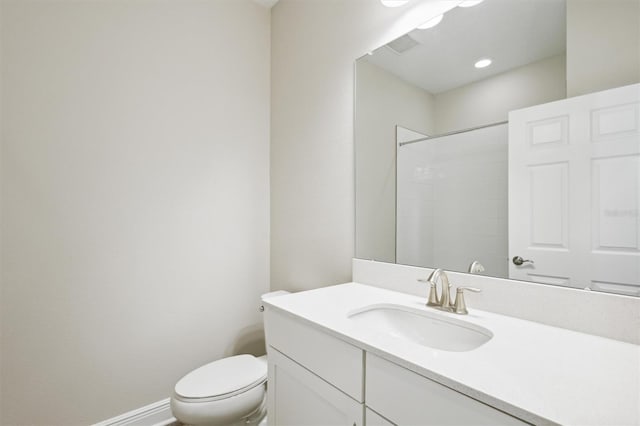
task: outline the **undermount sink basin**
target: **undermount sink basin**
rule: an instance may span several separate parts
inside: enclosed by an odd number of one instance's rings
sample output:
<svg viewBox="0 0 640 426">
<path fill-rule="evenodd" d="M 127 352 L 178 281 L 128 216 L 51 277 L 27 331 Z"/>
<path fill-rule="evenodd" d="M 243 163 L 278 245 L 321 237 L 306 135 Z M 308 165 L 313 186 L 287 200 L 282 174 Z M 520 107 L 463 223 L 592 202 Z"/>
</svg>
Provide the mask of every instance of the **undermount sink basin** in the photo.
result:
<svg viewBox="0 0 640 426">
<path fill-rule="evenodd" d="M 406 306 L 387 304 L 371 305 L 352 312 L 348 315 L 349 319 L 363 326 L 380 333 L 406 340 L 435 349 L 458 352 L 474 350 L 487 342 L 493 337 L 493 333 L 486 328 L 437 313 L 432 313 Z"/>
</svg>

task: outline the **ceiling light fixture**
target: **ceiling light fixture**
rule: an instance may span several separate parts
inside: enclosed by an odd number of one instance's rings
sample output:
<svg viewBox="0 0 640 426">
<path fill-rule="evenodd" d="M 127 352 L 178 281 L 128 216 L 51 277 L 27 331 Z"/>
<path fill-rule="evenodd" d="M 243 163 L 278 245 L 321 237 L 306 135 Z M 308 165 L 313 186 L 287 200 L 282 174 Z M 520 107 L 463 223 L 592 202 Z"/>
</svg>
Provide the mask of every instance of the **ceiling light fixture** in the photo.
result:
<svg viewBox="0 0 640 426">
<path fill-rule="evenodd" d="M 477 5 L 483 2 L 485 0 L 466 0 L 457 5 L 459 6 L 457 7 L 464 7 L 462 8 L 472 7 Z"/>
<path fill-rule="evenodd" d="M 492 60 L 489 58 L 484 58 L 479 60 L 473 65 L 477 68 L 484 68 L 489 66 L 490 64 L 491 66 Z"/>
<path fill-rule="evenodd" d="M 417 27 L 419 29 L 428 29 L 434 27 L 439 24 L 442 20 L 444 15 L 440 13 L 440 15 L 434 17 L 425 22 Z"/>
<path fill-rule="evenodd" d="M 409 2 L 409 0 L 381 0 L 381 2 L 384 6 L 389 7 L 397 7 L 402 6 Z"/>
</svg>

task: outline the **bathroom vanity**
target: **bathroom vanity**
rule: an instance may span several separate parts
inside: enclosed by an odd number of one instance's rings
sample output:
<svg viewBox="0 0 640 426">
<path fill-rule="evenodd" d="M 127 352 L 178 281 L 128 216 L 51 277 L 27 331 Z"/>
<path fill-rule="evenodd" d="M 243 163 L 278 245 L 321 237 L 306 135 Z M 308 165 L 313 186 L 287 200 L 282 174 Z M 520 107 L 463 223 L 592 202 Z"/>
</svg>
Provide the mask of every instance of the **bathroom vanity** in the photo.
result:
<svg viewBox="0 0 640 426">
<path fill-rule="evenodd" d="M 523 424 L 640 425 L 640 347 L 632 344 L 470 308 L 469 315 L 458 315 L 426 307 L 422 297 L 356 283 L 348 283 L 265 300 L 265 326 L 269 362 L 268 417 L 270 425 L 316 424 L 321 425 L 519 425 Z"/>
<path fill-rule="evenodd" d="M 510 425 L 515 424 L 640 425 L 640 298 L 640 257 L 638 176 L 640 168 L 640 93 L 636 68 L 628 67 L 635 77 L 622 81 L 596 72 L 580 58 L 595 45 L 614 46 L 621 44 L 602 33 L 587 36 L 585 16 L 597 16 L 618 29 L 621 20 L 603 16 L 596 2 L 540 1 L 475 1 L 476 8 L 454 2 L 424 2 L 423 22 L 443 21 L 438 27 L 419 26 L 398 37 L 357 59 L 355 71 L 355 253 L 353 282 L 267 300 L 264 320 L 269 358 L 268 417 L 270 425 Z M 433 267 L 449 270 L 456 286 L 479 287 L 483 292 L 469 298 L 468 316 L 427 308 L 426 286 L 415 281 L 427 277 Z M 473 64 L 489 52 L 499 52 L 494 68 L 479 69 Z M 638 29 L 635 23 L 619 30 L 633 40 Z M 605 57 L 614 51 L 606 47 L 601 52 Z"/>
</svg>

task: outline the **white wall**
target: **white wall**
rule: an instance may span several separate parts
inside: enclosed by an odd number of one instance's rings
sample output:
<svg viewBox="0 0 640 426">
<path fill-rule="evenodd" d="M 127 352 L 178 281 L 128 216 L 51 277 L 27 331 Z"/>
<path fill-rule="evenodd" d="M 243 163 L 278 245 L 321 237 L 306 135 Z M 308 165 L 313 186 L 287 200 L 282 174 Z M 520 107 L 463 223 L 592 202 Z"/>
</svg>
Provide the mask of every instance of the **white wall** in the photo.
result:
<svg viewBox="0 0 640 426">
<path fill-rule="evenodd" d="M 268 289 L 269 259 L 269 10 L 246 0 L 182 1 L 46 1 L 6 0 L 1 3 L 2 84 L 2 207 L 1 424 L 89 424 L 168 397 L 177 379 L 192 368 L 243 349 L 244 344 L 259 337 L 258 295 Z"/>
<path fill-rule="evenodd" d="M 396 259 L 395 246 L 396 230 L 396 126 L 401 126 L 425 134 L 433 134 L 435 130 L 434 117 L 435 116 L 433 95 L 426 91 L 403 80 L 383 69 L 366 61 L 366 57 L 358 61 L 356 68 L 356 93 L 355 130 L 356 170 L 355 243 L 356 257 L 392 262 Z"/>
<path fill-rule="evenodd" d="M 640 82 L 640 0 L 567 0 L 567 95 L 571 97 Z"/>
<path fill-rule="evenodd" d="M 390 9 L 373 0 L 280 0 L 272 11 L 272 76 L 271 191 L 271 285 L 273 289 L 306 289 L 349 281 L 351 277 L 351 259 L 354 254 L 354 185 L 353 132 L 354 60 L 414 28 L 428 18 L 454 6 L 458 1 L 413 1 L 403 8 Z"/>
<path fill-rule="evenodd" d="M 439 134 L 508 120 L 509 111 L 566 98 L 566 83 L 565 54 L 548 58 L 448 91 L 435 95 L 437 134 Z"/>
</svg>

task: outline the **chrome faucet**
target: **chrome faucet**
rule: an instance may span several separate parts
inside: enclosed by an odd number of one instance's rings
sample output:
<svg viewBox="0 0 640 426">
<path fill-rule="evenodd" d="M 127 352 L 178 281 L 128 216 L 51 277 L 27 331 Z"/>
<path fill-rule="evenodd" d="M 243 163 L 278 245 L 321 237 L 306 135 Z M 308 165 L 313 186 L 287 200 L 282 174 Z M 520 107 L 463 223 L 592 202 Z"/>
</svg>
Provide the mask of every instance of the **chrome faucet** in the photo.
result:
<svg viewBox="0 0 640 426">
<path fill-rule="evenodd" d="M 430 275 L 428 279 L 418 279 L 418 281 L 428 283 L 430 287 L 428 299 L 426 305 L 438 309 L 463 315 L 468 314 L 464 298 L 463 291 L 467 290 L 474 292 L 480 292 L 480 289 L 469 287 L 457 287 L 455 302 L 451 303 L 450 289 L 452 287 L 444 270 L 437 268 Z M 440 298 L 438 297 L 437 286 L 437 281 L 439 277 L 441 284 Z"/>
</svg>

